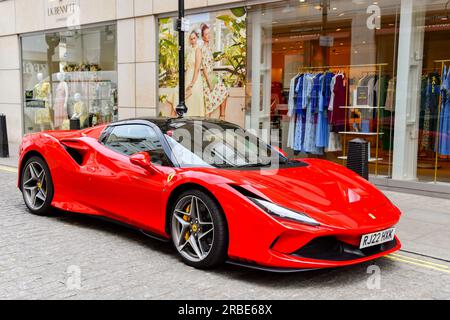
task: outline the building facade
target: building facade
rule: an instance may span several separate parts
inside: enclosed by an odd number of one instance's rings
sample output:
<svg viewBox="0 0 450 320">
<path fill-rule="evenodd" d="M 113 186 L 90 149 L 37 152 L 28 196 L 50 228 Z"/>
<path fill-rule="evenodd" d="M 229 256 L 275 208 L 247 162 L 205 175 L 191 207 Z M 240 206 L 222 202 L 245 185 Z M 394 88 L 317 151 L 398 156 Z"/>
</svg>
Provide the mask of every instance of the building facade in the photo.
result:
<svg viewBox="0 0 450 320">
<path fill-rule="evenodd" d="M 369 142 L 370 166 L 373 181 L 381 185 L 450 197 L 450 95 L 446 94 L 450 86 L 450 0 L 379 0 L 296 0 L 266 1 L 186 0 L 187 16 L 190 23 L 186 38 L 186 91 L 189 114 L 224 119 L 276 138 L 289 156 L 322 158 L 346 165 L 347 144 L 350 139 L 361 138 Z M 24 134 L 46 130 L 61 130 L 85 127 L 138 116 L 171 116 L 178 101 L 177 35 L 173 26 L 178 0 L 7 0 L 0 2 L 0 112 L 7 116 L 8 134 L 13 150 Z"/>
</svg>

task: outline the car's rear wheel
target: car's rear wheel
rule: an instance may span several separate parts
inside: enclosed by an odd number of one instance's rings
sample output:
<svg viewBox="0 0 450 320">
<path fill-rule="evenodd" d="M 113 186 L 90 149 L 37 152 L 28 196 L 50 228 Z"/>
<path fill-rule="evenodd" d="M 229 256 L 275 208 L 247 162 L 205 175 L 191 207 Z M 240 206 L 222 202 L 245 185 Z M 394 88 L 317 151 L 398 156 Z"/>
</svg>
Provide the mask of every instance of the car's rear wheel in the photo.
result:
<svg viewBox="0 0 450 320">
<path fill-rule="evenodd" d="M 38 215 L 47 215 L 51 213 L 51 204 L 54 192 L 52 178 L 47 164 L 41 157 L 31 157 L 23 167 L 21 178 L 21 189 L 25 203 L 31 213 Z"/>
<path fill-rule="evenodd" d="M 185 192 L 178 197 L 172 209 L 171 226 L 171 235 L 175 246 L 181 257 L 185 263 L 191 266 L 202 269 L 215 267 L 223 263 L 227 257 L 228 243 L 228 234 L 226 221 L 221 209 L 217 204 L 210 196 L 203 192 L 198 190 L 193 190 Z"/>
</svg>

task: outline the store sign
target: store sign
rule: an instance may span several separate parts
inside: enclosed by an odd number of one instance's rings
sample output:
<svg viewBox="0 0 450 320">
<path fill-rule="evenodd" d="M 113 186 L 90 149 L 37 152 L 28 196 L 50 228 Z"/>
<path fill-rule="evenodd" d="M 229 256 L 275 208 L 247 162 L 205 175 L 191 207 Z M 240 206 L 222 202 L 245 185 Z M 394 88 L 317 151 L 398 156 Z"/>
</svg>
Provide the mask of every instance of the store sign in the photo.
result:
<svg viewBox="0 0 450 320">
<path fill-rule="evenodd" d="M 356 92 L 356 98 L 357 106 L 368 106 L 369 104 L 369 88 L 366 86 L 358 86 Z"/>
<path fill-rule="evenodd" d="M 59 25 L 64 24 L 68 27 L 74 27 L 79 26 L 80 22 L 80 7 L 79 0 L 46 0 L 46 21 L 47 25 Z"/>
</svg>

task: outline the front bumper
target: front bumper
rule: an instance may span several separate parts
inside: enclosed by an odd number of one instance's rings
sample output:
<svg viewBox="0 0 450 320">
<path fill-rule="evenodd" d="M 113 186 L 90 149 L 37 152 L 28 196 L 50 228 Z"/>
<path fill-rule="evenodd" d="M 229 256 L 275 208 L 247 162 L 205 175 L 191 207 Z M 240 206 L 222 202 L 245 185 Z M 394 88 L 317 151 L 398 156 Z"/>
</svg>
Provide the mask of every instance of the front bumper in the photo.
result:
<svg viewBox="0 0 450 320">
<path fill-rule="evenodd" d="M 397 235 L 393 241 L 360 250 L 359 246 L 342 240 L 348 241 L 348 239 L 359 239 L 364 234 L 378 231 L 390 228 L 388 227 L 377 230 L 373 230 L 350 236 L 341 234 L 325 233 L 317 237 L 299 232 L 297 237 L 294 237 L 290 231 L 288 235 L 277 237 L 270 247 L 266 249 L 264 254 L 256 248 L 253 254 L 248 258 L 230 257 L 237 263 L 260 268 L 272 270 L 279 272 L 283 269 L 295 271 L 342 267 L 358 264 L 376 259 L 397 251 L 402 247 Z M 289 249 L 294 243 L 306 243 L 295 250 Z"/>
<path fill-rule="evenodd" d="M 230 189 L 231 193 L 223 192 L 217 194 L 228 222 L 229 240 L 228 256 L 232 262 L 243 265 L 275 270 L 288 269 L 294 270 L 332 268 L 352 265 L 372 260 L 387 255 L 400 249 L 402 245 L 396 236 L 394 241 L 377 247 L 359 250 L 360 239 L 364 235 L 388 229 L 398 224 L 400 213 L 397 208 L 388 206 L 377 209 L 377 215 L 378 219 L 374 220 L 369 218 L 356 220 L 346 215 L 339 215 L 327 216 L 327 221 L 319 221 L 321 226 L 310 226 L 295 222 L 273 218 L 248 201 L 243 201 L 242 196 Z"/>
</svg>

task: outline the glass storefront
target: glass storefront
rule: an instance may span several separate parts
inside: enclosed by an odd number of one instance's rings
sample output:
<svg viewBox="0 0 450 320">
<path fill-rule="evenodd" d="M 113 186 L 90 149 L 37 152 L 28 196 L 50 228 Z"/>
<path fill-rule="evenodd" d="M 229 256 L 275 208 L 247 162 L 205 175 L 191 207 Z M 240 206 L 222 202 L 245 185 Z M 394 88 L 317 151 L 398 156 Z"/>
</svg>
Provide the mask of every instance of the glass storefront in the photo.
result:
<svg viewBox="0 0 450 320">
<path fill-rule="evenodd" d="M 448 71 L 450 67 L 450 6 L 450 2 L 441 0 L 439 1 L 427 1 L 415 7 L 415 13 L 418 17 L 415 27 L 418 38 L 416 42 L 416 50 L 422 53 L 418 62 L 421 69 L 420 91 L 415 93 L 420 98 L 417 174 L 420 181 L 450 182 L 450 96 L 448 92 L 450 85 L 450 79 Z"/>
<path fill-rule="evenodd" d="M 117 87 L 116 24 L 110 25 L 29 35 L 21 36 L 22 52 L 22 76 L 24 95 L 24 133 L 31 133 L 46 130 L 63 130 L 83 128 L 110 122 L 117 119 Z"/>
<path fill-rule="evenodd" d="M 289 1 L 252 7 L 248 15 L 248 69 L 247 126 L 253 128 L 263 128 L 267 130 L 277 130 L 284 150 L 292 157 L 317 157 L 346 165 L 348 141 L 357 138 L 369 141 L 370 170 L 373 175 L 391 175 L 395 109 L 396 52 L 398 40 L 400 1 L 351 1 L 333 0 L 329 1 Z"/>
<path fill-rule="evenodd" d="M 186 33 L 185 72 L 186 70 L 186 104 L 188 108 L 187 116 L 198 116 L 224 120 L 244 126 L 245 110 L 245 93 L 247 41 L 246 37 L 247 11 L 243 6 L 227 10 L 191 15 L 187 16 L 191 26 L 190 31 Z M 174 29 L 174 19 L 169 17 L 159 19 L 159 115 L 164 116 L 176 116 L 175 108 L 178 104 L 178 34 Z"/>
</svg>

